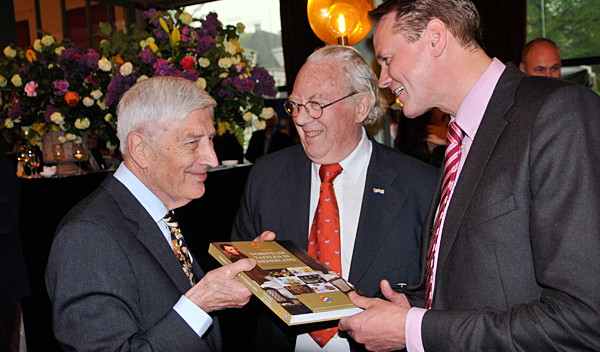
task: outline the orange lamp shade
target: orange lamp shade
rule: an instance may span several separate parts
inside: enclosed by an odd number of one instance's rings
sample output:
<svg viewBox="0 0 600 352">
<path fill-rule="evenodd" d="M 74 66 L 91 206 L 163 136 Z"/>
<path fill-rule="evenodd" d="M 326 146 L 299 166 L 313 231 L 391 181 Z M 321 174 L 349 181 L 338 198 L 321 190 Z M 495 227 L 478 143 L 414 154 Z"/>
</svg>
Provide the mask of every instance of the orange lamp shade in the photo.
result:
<svg viewBox="0 0 600 352">
<path fill-rule="evenodd" d="M 354 45 L 364 39 L 371 29 L 371 25 L 368 19 L 368 12 L 374 9 L 374 5 L 373 0 L 308 0 L 307 11 L 309 23 L 313 31 L 320 39 L 326 43 L 336 45 Z"/>
</svg>

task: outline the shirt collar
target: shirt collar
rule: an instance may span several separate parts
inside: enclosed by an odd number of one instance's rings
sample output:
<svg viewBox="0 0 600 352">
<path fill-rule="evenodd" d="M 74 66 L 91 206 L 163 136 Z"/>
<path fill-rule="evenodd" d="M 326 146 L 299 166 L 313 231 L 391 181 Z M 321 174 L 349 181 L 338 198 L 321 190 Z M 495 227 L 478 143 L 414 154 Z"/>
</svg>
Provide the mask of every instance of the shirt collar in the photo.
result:
<svg viewBox="0 0 600 352">
<path fill-rule="evenodd" d="M 362 131 L 362 136 L 360 142 L 351 154 L 339 163 L 345 173 L 355 182 L 357 181 L 362 171 L 370 158 L 372 150 L 372 144 L 367 135 L 365 128 L 363 126 Z M 314 169 L 318 175 L 320 164 L 313 163 Z"/>
<path fill-rule="evenodd" d="M 155 222 L 159 222 L 167 214 L 168 210 L 159 198 L 147 188 L 147 186 L 140 181 L 125 165 L 126 164 L 122 162 L 114 174 L 114 177 L 122 183 L 133 195 L 141 204 L 150 215 Z"/>
<path fill-rule="evenodd" d="M 458 125 L 469 138 L 473 140 L 487 107 L 499 79 L 506 67 L 500 60 L 494 58 L 488 68 L 471 89 L 460 106 L 457 112 L 455 120 Z"/>
</svg>

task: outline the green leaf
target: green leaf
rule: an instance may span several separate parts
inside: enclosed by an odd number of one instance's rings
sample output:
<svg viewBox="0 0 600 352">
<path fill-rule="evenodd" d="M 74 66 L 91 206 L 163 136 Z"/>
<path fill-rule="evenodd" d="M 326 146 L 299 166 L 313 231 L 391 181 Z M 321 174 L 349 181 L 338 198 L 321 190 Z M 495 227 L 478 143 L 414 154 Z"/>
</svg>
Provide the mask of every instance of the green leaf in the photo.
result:
<svg viewBox="0 0 600 352">
<path fill-rule="evenodd" d="M 100 31 L 98 32 L 103 36 L 110 36 L 112 33 L 112 27 L 109 23 L 105 23 L 101 22 L 99 24 Z"/>
</svg>

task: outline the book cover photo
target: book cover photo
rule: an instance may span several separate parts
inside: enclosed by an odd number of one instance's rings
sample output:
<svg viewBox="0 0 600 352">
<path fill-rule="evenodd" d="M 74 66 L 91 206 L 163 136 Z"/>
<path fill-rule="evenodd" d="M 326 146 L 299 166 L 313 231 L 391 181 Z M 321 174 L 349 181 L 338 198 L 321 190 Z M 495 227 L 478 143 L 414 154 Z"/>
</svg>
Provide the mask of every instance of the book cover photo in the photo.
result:
<svg viewBox="0 0 600 352">
<path fill-rule="evenodd" d="M 363 311 L 350 301 L 348 294 L 353 291 L 361 294 L 354 286 L 291 241 L 239 241 L 237 242 L 212 242 L 209 248 L 209 253 L 223 265 L 228 264 L 247 257 L 254 258 L 257 263 L 254 269 L 239 274 L 238 278 L 255 295 L 288 325 L 293 325 L 340 319 Z"/>
</svg>

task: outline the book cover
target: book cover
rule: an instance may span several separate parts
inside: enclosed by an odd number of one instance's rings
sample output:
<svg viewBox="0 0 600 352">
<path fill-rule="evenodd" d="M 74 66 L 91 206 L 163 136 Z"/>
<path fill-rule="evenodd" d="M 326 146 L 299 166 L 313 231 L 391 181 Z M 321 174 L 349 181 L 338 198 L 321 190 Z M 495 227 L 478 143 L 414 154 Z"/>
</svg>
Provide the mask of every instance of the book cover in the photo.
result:
<svg viewBox="0 0 600 352">
<path fill-rule="evenodd" d="M 340 319 L 363 311 L 350 301 L 348 294 L 353 291 L 360 293 L 356 288 L 291 241 L 241 241 L 239 242 L 213 242 L 209 248 L 209 253 L 223 265 L 228 264 L 247 257 L 254 258 L 257 263 L 254 269 L 238 274 L 238 279 L 255 295 L 288 325 L 293 325 Z"/>
</svg>

